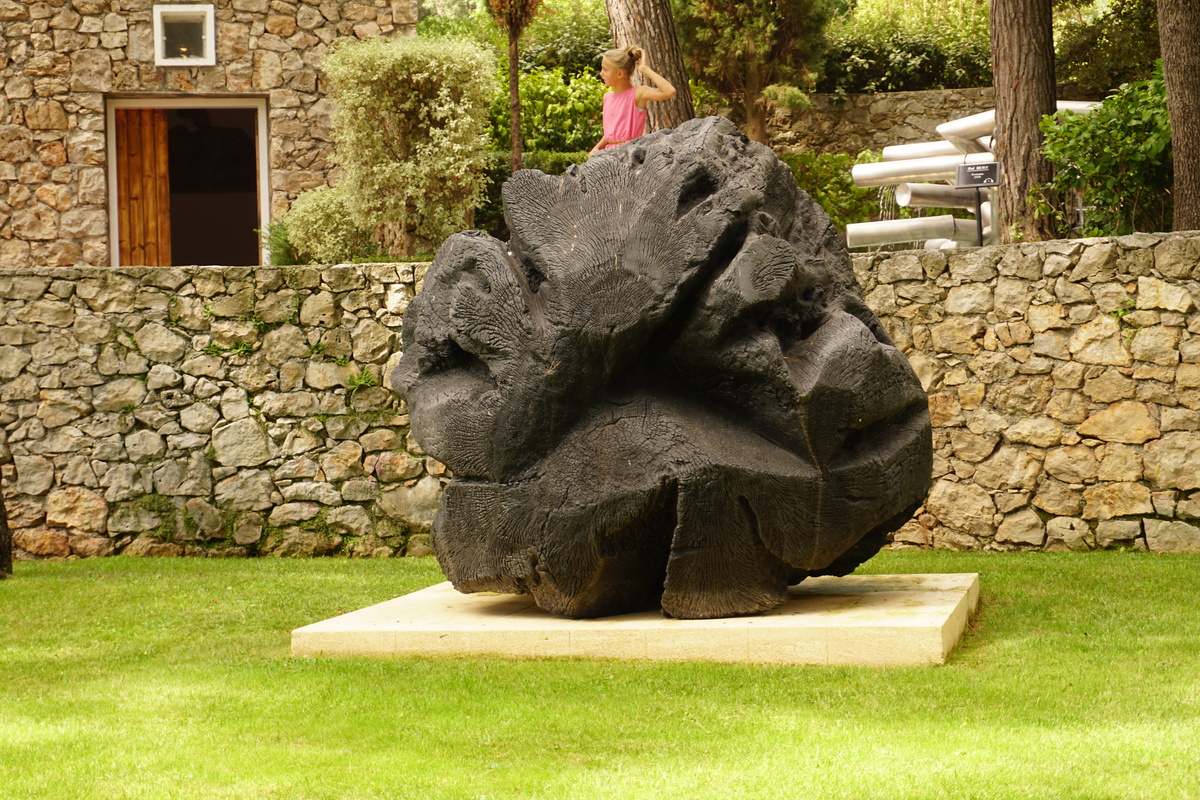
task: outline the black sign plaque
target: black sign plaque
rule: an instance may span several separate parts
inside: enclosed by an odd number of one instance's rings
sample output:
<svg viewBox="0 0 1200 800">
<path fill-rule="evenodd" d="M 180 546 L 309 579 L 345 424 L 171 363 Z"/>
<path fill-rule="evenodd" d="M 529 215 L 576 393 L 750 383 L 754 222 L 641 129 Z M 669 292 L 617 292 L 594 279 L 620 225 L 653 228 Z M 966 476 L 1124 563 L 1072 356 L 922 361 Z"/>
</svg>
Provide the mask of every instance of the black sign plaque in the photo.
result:
<svg viewBox="0 0 1200 800">
<path fill-rule="evenodd" d="M 956 167 L 956 188 L 992 187 L 998 185 L 999 171 L 999 165 L 996 161 L 972 164 L 961 164 Z"/>
</svg>

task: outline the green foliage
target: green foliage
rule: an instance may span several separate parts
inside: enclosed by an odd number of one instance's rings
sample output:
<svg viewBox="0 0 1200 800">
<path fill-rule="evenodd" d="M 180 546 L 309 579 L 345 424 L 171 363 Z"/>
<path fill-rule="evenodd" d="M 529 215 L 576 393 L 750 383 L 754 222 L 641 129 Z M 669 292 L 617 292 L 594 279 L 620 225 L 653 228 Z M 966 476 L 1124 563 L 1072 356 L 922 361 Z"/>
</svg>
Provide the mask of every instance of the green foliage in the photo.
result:
<svg viewBox="0 0 1200 800">
<path fill-rule="evenodd" d="M 287 226 L 283 219 L 279 218 L 267 224 L 265 230 L 255 231 L 260 234 L 262 244 L 268 255 L 268 263 L 273 266 L 290 266 L 298 263 L 298 257 L 290 241 Z"/>
<path fill-rule="evenodd" d="M 1077 83 L 1087 91 L 1108 92 L 1124 83 L 1148 79 L 1153 75 L 1155 61 L 1159 56 L 1159 38 L 1155 0 L 1114 0 L 1096 16 L 1082 16 L 1064 20 L 1056 34 L 1056 75 L 1059 82 Z"/>
<path fill-rule="evenodd" d="M 990 85 L 992 80 L 987 2 L 983 0 L 946 0 L 937 4 L 860 3 L 850 16 L 841 18 L 831 26 L 823 76 L 817 85 L 818 92 L 859 93 L 881 91 L 908 91 L 949 88 L 965 88 Z"/>
<path fill-rule="evenodd" d="M 351 221 L 362 230 L 374 229 L 392 256 L 408 255 L 418 238 L 437 243 L 463 225 L 463 210 L 476 202 L 482 193 L 488 103 L 491 99 L 494 59 L 477 43 L 463 39 L 416 39 L 371 38 L 337 47 L 323 62 L 335 108 L 332 133 L 337 145 L 335 160 L 343 167 L 337 188 Z"/>
<path fill-rule="evenodd" d="M 1171 231 L 1173 175 L 1169 123 L 1163 79 L 1160 68 L 1151 80 L 1125 84 L 1088 115 L 1066 113 L 1045 117 L 1040 125 L 1045 135 L 1043 151 L 1058 171 L 1053 181 L 1037 190 L 1042 197 L 1082 195 L 1084 218 L 1081 236 L 1123 235 L 1136 231 Z M 1039 202 L 1039 213 L 1057 213 L 1062 223 L 1069 222 L 1045 200 Z"/>
<path fill-rule="evenodd" d="M 351 263 L 357 258 L 377 253 L 378 247 L 372 230 L 357 224 L 353 220 L 344 183 L 340 182 L 335 187 L 320 187 L 301 193 L 279 222 L 286 232 L 294 263 Z"/>
<path fill-rule="evenodd" d="M 600 55 L 613 47 L 605 3 L 601 0 L 559 0 L 544 2 L 540 12 L 529 25 L 524 37 L 519 59 L 520 69 L 526 73 L 541 69 L 561 68 L 568 77 L 598 72 Z"/>
<path fill-rule="evenodd" d="M 598 71 L 600 54 L 613 47 L 604 0 L 543 0 L 542 5 L 521 36 L 518 61 L 521 72 L 561 67 L 568 76 Z M 477 4 L 470 13 L 463 14 L 459 9 L 445 8 L 443 13 L 428 13 L 418 22 L 418 35 L 426 38 L 454 36 L 474 39 L 493 51 L 502 62 L 502 75 L 507 83 L 507 37 L 493 17 Z"/>
<path fill-rule="evenodd" d="M 569 152 L 589 150 L 602 136 L 602 100 L 605 88 L 599 78 L 588 73 L 568 77 L 560 66 L 552 69 L 538 69 L 521 76 L 521 115 L 524 146 L 531 150 Z M 503 90 L 498 89 L 493 98 L 490 110 L 494 146 L 501 148 L 511 147 L 509 101 L 506 77 Z"/>
<path fill-rule="evenodd" d="M 798 186 L 802 189 L 827 212 L 838 229 L 844 231 L 847 224 L 868 221 L 879 208 L 879 192 L 877 187 L 861 188 L 854 185 L 851 176 L 851 169 L 856 164 L 878 161 L 879 155 L 865 150 L 856 157 L 848 154 L 819 154 L 810 152 L 782 153 L 779 157 L 792 171 Z"/>
<path fill-rule="evenodd" d="M 379 385 L 379 378 L 372 372 L 368 368 L 364 367 L 357 373 L 351 376 L 348 382 L 349 392 L 353 392 L 359 389 Z"/>
<path fill-rule="evenodd" d="M 485 196 L 475 210 L 475 227 L 501 239 L 508 239 L 507 229 L 504 222 L 501 192 L 502 184 L 512 176 L 511 165 L 506 153 L 490 152 L 489 157 L 490 161 L 486 174 L 488 184 Z M 523 159 L 523 168 L 539 170 L 550 175 L 562 175 L 570 165 L 584 163 L 588 157 L 588 150 L 576 152 L 555 152 L 535 151 L 525 152 Z"/>
<path fill-rule="evenodd" d="M 812 70 L 819 65 L 824 41 L 823 32 L 834 10 L 828 0 L 751 0 L 731 4 L 723 0 L 673 0 L 673 11 L 686 66 L 697 81 L 707 84 L 735 107 L 748 113 L 763 103 L 761 91 L 774 84 L 786 84 L 797 87 L 812 87 L 815 76 Z"/>
</svg>

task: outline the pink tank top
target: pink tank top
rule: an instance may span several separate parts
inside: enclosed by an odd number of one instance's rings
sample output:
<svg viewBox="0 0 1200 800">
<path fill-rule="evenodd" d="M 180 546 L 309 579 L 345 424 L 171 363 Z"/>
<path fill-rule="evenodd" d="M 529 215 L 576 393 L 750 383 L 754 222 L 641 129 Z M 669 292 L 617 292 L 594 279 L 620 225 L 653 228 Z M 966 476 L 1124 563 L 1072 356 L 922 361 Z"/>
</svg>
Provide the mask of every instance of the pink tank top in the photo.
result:
<svg viewBox="0 0 1200 800">
<path fill-rule="evenodd" d="M 647 111 L 636 106 L 636 87 L 632 87 L 620 93 L 608 92 L 603 96 L 603 122 L 604 136 L 609 142 L 605 149 L 612 148 L 645 134 Z"/>
</svg>

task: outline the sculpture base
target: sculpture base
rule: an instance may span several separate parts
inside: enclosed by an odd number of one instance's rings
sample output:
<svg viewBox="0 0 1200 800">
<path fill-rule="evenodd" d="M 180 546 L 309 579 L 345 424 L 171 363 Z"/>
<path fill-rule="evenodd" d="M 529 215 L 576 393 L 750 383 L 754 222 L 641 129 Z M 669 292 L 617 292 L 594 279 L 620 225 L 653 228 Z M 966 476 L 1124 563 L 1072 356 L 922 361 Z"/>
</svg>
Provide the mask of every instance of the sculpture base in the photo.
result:
<svg viewBox="0 0 1200 800">
<path fill-rule="evenodd" d="M 567 658 L 859 666 L 905 666 L 941 664 L 956 645 L 979 601 L 978 574 L 913 574 L 811 578 L 792 588 L 786 605 L 760 616 L 704 620 L 665 619 L 657 611 L 586 620 L 561 619 L 539 610 L 527 596 L 458 593 L 446 582 L 407 595 L 292 631 L 292 656 L 322 656 Z"/>
</svg>

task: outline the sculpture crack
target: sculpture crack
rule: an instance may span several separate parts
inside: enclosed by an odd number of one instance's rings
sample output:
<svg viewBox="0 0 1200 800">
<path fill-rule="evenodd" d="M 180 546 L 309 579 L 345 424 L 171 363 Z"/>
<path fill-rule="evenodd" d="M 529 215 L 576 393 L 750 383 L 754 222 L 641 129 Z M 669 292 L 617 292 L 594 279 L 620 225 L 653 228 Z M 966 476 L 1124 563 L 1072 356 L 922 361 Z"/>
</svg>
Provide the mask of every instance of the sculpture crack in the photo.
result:
<svg viewBox="0 0 1200 800">
<path fill-rule="evenodd" d="M 846 251 L 826 214 L 796 187 L 790 172 L 766 147 L 749 142 L 726 120 L 709 117 L 600 154 L 559 178 L 528 170 L 516 173 L 503 190 L 511 241 L 506 245 L 478 231 L 457 234 L 446 241 L 404 317 L 403 353 L 392 383 L 407 397 L 413 434 L 424 449 L 452 469 L 433 528 L 433 546 L 446 575 L 460 591 L 528 592 L 540 607 L 559 615 L 592 617 L 657 607 L 673 618 L 721 617 L 769 611 L 785 601 L 789 585 L 815 574 L 844 574 L 875 553 L 923 500 L 933 467 L 928 402 L 915 374 L 862 300 Z"/>
</svg>

